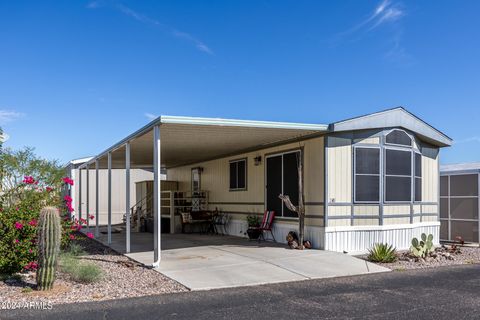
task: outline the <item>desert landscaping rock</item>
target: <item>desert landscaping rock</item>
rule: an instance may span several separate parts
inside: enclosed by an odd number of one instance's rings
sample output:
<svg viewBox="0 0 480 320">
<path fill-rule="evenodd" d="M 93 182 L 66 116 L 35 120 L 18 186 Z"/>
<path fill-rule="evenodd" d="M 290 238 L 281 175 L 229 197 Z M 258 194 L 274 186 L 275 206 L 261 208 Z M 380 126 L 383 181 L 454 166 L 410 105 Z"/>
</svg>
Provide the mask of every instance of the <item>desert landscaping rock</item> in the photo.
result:
<svg viewBox="0 0 480 320">
<path fill-rule="evenodd" d="M 94 301 L 143 296 L 166 293 L 182 292 L 189 291 L 185 287 L 160 273 L 142 265 L 138 264 L 95 241 L 78 234 L 75 242 L 83 246 L 87 254 L 79 258 L 91 262 L 99 266 L 103 272 L 103 279 L 97 282 L 88 284 L 77 283 L 69 279 L 68 275 L 58 272 L 56 281 L 53 290 L 42 292 L 35 290 L 35 273 L 22 274 L 21 277 L 16 277 L 0 282 L 0 300 L 5 303 L 42 302 L 48 302 L 55 304 Z"/>
<path fill-rule="evenodd" d="M 434 267 L 438 267 L 454 265 L 475 264 L 480 264 L 480 247 L 470 247 L 464 246 L 459 248 L 460 252 L 456 253 L 447 252 L 440 248 L 431 256 L 424 259 L 415 259 L 406 251 L 397 253 L 399 257 L 395 263 L 378 263 L 377 264 L 390 269 L 400 271 L 410 269 L 425 269 Z M 363 259 L 366 259 L 366 256 L 362 256 Z"/>
</svg>

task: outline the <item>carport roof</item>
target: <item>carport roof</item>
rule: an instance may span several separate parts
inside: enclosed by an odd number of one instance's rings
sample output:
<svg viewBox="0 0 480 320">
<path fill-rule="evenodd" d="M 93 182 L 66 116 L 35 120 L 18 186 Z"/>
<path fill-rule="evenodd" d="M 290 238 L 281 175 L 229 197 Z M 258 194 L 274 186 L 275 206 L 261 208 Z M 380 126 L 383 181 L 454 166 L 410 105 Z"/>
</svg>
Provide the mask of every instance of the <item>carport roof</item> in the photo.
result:
<svg viewBox="0 0 480 320">
<path fill-rule="evenodd" d="M 167 168 L 199 162 L 258 149 L 325 133 L 329 129 L 327 124 L 314 124 L 279 122 L 242 120 L 211 118 L 204 118 L 169 116 L 160 116 L 145 126 L 99 154 L 81 166 L 92 165 L 98 158 L 100 168 L 107 168 L 107 153 L 112 152 L 112 168 L 125 168 L 125 144 L 130 140 L 131 154 L 131 168 L 151 168 L 153 163 L 153 129 L 156 125 L 160 125 L 161 155 L 162 166 Z"/>
</svg>

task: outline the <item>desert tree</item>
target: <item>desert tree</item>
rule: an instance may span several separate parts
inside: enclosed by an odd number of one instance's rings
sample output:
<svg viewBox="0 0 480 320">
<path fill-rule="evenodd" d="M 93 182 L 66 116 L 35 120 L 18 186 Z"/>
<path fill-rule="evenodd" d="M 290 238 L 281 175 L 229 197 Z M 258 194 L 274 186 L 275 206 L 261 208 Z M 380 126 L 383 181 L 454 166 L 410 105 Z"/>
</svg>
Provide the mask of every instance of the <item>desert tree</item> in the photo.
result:
<svg viewBox="0 0 480 320">
<path fill-rule="evenodd" d="M 299 245 L 298 249 L 303 249 L 304 247 L 303 243 L 304 243 L 305 216 L 304 190 L 303 185 L 304 174 L 303 165 L 303 148 L 301 145 L 300 152 L 298 152 L 297 161 L 298 186 L 298 202 L 297 207 L 291 202 L 289 195 L 282 194 L 278 196 L 283 202 L 289 210 L 297 213 L 299 220 Z"/>
</svg>

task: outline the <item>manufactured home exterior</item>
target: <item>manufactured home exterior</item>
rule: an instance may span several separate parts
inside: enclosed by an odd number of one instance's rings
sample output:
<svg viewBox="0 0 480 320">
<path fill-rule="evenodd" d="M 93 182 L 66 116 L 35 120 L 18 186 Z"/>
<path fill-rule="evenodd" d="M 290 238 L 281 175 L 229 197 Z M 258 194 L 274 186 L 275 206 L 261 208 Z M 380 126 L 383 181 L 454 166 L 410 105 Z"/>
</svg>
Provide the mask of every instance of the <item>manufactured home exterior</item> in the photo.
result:
<svg viewBox="0 0 480 320">
<path fill-rule="evenodd" d="M 170 217 L 171 233 L 179 228 L 181 211 L 173 207 L 165 214 L 164 190 L 156 177 L 161 171 L 166 173 L 166 180 L 176 182 L 176 192 L 193 194 L 200 190 L 208 194 L 206 209 L 223 211 L 230 217 L 227 232 L 235 236 L 245 236 L 247 227 L 246 216 L 253 214 L 260 216 L 268 209 L 276 214 L 273 230 L 277 241 L 284 242 L 287 232 L 298 229 L 298 216 L 285 207 L 277 195 L 288 194 L 295 205 L 298 200 L 298 161 L 303 157 L 305 202 L 306 208 L 305 237 L 310 240 L 315 248 L 351 253 L 364 252 L 375 243 L 386 242 L 400 249 L 408 248 L 412 237 L 425 233 L 433 234 L 435 243 L 439 243 L 440 226 L 439 213 L 440 180 L 439 167 L 440 149 L 451 145 L 452 139 L 404 109 L 400 107 L 329 124 L 306 124 L 162 116 L 79 167 L 84 170 L 87 164 L 109 170 L 124 168 L 127 172 L 136 167 L 144 168 L 153 163 L 154 185 L 155 247 L 159 247 L 161 217 Z M 158 263 L 160 249 L 156 249 L 155 258 Z"/>
</svg>

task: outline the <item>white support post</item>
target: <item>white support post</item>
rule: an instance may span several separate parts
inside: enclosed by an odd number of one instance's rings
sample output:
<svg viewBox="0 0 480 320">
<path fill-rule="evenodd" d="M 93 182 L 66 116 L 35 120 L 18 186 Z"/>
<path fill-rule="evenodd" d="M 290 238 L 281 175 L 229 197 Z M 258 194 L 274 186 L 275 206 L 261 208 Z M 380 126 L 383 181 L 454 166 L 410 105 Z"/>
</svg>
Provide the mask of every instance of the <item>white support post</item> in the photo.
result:
<svg viewBox="0 0 480 320">
<path fill-rule="evenodd" d="M 79 169 L 79 186 L 78 203 L 78 219 L 82 218 L 82 171 L 83 170 Z"/>
<path fill-rule="evenodd" d="M 157 268 L 160 264 L 161 258 L 161 200 L 160 196 L 161 192 L 161 173 L 160 175 L 161 167 L 161 151 L 160 130 L 160 126 L 156 125 L 154 128 L 154 139 L 153 143 L 154 147 L 154 165 L 154 194 L 153 196 L 154 208 L 154 261 L 152 266 Z"/>
<path fill-rule="evenodd" d="M 125 153 L 126 165 L 126 253 L 130 253 L 131 230 L 130 221 L 130 142 L 127 142 L 126 145 Z"/>
<path fill-rule="evenodd" d="M 111 177 L 112 161 L 112 156 L 111 152 L 108 152 L 108 201 L 107 199 L 108 207 L 108 222 L 107 231 L 108 237 L 107 235 L 108 244 L 111 244 L 111 233 L 112 229 L 111 226 L 112 206 L 112 197 L 111 192 L 112 188 L 111 187 L 112 181 Z"/>
<path fill-rule="evenodd" d="M 174 191 L 170 191 L 169 193 L 170 197 L 170 233 L 173 234 L 175 233 L 175 210 L 174 195 Z"/>
<path fill-rule="evenodd" d="M 89 218 L 90 214 L 89 197 L 89 166 L 87 163 L 86 168 L 86 212 L 87 230 L 89 233 L 90 231 L 90 227 L 89 223 L 90 219 Z"/>
<path fill-rule="evenodd" d="M 95 205 L 95 237 L 99 238 L 99 161 L 97 158 L 95 161 L 95 177 L 96 175 L 95 182 L 95 200 L 96 198 Z"/>
</svg>

